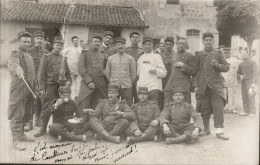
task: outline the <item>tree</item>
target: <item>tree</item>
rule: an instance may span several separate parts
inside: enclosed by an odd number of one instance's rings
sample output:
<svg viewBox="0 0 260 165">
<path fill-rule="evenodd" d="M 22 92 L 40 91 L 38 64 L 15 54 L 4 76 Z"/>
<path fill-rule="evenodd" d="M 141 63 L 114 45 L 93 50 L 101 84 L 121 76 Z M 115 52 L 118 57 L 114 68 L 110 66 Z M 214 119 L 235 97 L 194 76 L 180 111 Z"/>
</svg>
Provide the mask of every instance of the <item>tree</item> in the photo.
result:
<svg viewBox="0 0 260 165">
<path fill-rule="evenodd" d="M 247 43 L 247 46 L 250 53 L 252 46 L 253 42 L 256 37 L 258 28 L 259 28 L 258 22 L 257 18 L 259 18 L 259 11 L 260 11 L 258 3 L 255 1 L 230 1 L 223 4 L 221 4 L 217 9 L 217 20 L 216 25 L 218 30 L 222 33 L 230 36 L 237 35 L 244 39 Z"/>
</svg>

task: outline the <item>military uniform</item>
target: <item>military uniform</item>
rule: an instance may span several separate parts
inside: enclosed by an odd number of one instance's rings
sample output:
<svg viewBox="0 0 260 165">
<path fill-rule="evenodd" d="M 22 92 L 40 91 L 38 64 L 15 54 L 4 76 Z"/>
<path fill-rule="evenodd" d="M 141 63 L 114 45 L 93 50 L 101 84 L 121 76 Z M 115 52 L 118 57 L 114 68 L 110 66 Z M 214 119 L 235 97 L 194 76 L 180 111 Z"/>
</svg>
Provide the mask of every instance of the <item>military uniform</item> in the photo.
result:
<svg viewBox="0 0 260 165">
<path fill-rule="evenodd" d="M 92 114 L 92 116 L 89 122 L 90 126 L 93 130 L 99 134 L 104 137 L 111 136 L 119 136 L 125 133 L 125 129 L 129 126 L 129 122 L 134 121 L 135 119 L 135 115 L 133 111 L 128 106 L 125 101 L 121 101 L 116 99 L 115 102 L 110 102 L 109 100 L 105 99 L 106 100 L 101 100 Z M 116 111 L 117 113 L 119 111 L 124 113 L 121 115 L 115 115 Z"/>
<path fill-rule="evenodd" d="M 159 124 L 160 111 L 158 105 L 154 102 L 148 100 L 145 102 L 138 102 L 138 103 L 133 105 L 132 108 L 136 116 L 136 121 L 130 123 L 130 125 L 126 131 L 127 136 L 134 136 L 134 131 L 136 130 L 140 130 L 140 131 L 145 133 L 146 135 L 146 139 L 150 139 L 149 140 L 153 139 L 156 133 L 157 133 L 158 127 L 156 126 L 152 126 L 151 123 L 153 120 L 157 120 Z"/>
<path fill-rule="evenodd" d="M 39 90 L 45 90 L 46 92 L 43 99 L 43 106 L 41 116 L 40 115 L 41 125 L 42 128 L 45 132 L 49 119 L 43 117 L 45 112 L 47 114 L 47 110 L 50 103 L 53 99 L 58 98 L 58 85 L 62 86 L 67 84 L 71 84 L 71 77 L 66 58 L 61 55 L 63 54 L 58 53 L 53 50 L 50 54 L 44 55 L 44 56 L 41 61 L 39 68 L 38 74 Z M 59 42 L 63 43 L 62 39 L 57 38 L 53 40 L 55 41 L 53 42 Z"/>
<path fill-rule="evenodd" d="M 184 63 L 184 66 L 181 68 L 177 67 L 172 67 L 172 70 L 167 83 L 164 89 L 164 105 L 172 100 L 171 92 L 173 88 L 177 87 L 181 87 L 183 88 L 185 92 L 184 91 L 185 98 L 184 96 L 184 101 L 190 103 L 191 105 L 191 94 L 192 82 L 191 78 L 195 73 L 195 65 L 194 56 L 191 54 L 187 52 L 177 52 L 173 54 L 173 58 L 171 62 L 172 65 L 176 64 L 175 63 L 180 61 Z"/>
<path fill-rule="evenodd" d="M 196 73 L 193 80 L 194 80 L 193 85 L 199 88 L 199 92 L 201 99 L 201 103 L 199 111 L 201 113 L 203 120 L 205 129 L 209 129 L 209 120 L 212 112 L 214 115 L 214 124 L 215 128 L 223 128 L 224 118 L 223 110 L 225 106 L 226 100 L 225 102 L 224 85 L 224 79 L 221 74 L 221 72 L 227 72 L 229 69 L 229 65 L 226 61 L 224 57 L 220 52 L 216 51 L 212 49 L 200 51 L 195 56 L 195 67 Z M 211 65 L 212 59 L 217 61 L 216 67 Z"/>
<path fill-rule="evenodd" d="M 167 103 L 164 109 L 161 114 L 160 119 L 160 124 L 162 127 L 165 122 L 168 126 L 170 130 L 170 137 L 172 137 L 176 136 L 176 133 L 181 134 L 185 134 L 189 139 L 191 136 L 193 131 L 195 127 L 202 129 L 203 123 L 202 125 L 202 120 L 200 114 L 196 112 L 196 111 L 190 104 L 185 102 L 179 103 L 177 103 L 173 101 Z M 193 118 L 194 122 L 195 123 L 190 123 L 191 118 Z"/>
<path fill-rule="evenodd" d="M 257 71 L 258 71 L 256 62 L 251 59 L 247 58 L 243 60 L 243 62 L 239 65 L 238 69 L 238 73 L 239 75 L 243 75 L 244 77 L 241 82 L 242 97 L 243 103 L 244 112 L 248 114 L 254 114 L 254 116 L 256 112 L 255 105 L 255 95 L 250 96 L 249 93 L 249 88 L 250 88 L 252 83 L 257 83 L 257 79 L 258 75 Z"/>
<path fill-rule="evenodd" d="M 102 99 L 107 98 L 107 87 L 105 75 L 103 71 L 103 67 L 104 57 L 100 52 L 92 50 L 83 50 L 81 56 L 80 54 L 78 66 L 79 72 L 82 78 L 82 80 L 79 93 L 77 100 L 77 101 L 82 109 L 90 108 L 94 109 L 96 106 L 98 102 L 98 100 Z M 89 88 L 88 85 L 90 82 L 94 83 L 95 87 L 94 89 Z"/>
<path fill-rule="evenodd" d="M 10 93 L 8 114 L 8 118 L 10 121 L 10 126 L 12 133 L 12 138 L 14 143 L 18 142 L 19 141 L 23 141 L 25 136 L 24 131 L 24 117 L 27 109 L 27 113 L 32 111 L 28 109 L 32 109 L 33 100 L 32 93 L 31 95 L 30 91 L 23 80 L 23 79 L 18 77 L 20 71 L 22 70 L 23 72 L 23 76 L 25 80 L 33 90 L 36 78 L 35 70 L 32 57 L 29 55 L 27 51 L 20 49 L 19 49 L 12 52 L 10 58 L 10 62 L 9 68 L 11 76 Z M 27 37 L 32 36 L 27 32 L 21 32 L 23 33 L 19 33 L 18 38 L 22 37 L 24 35 L 29 36 Z M 23 147 L 19 149 L 25 149 Z"/>
<path fill-rule="evenodd" d="M 88 123 L 78 124 L 73 124 L 68 122 L 68 119 L 72 119 L 75 112 L 78 118 L 82 118 L 82 120 L 84 119 L 84 115 L 82 109 L 80 109 L 76 101 L 70 100 L 68 101 L 70 102 L 63 103 L 60 105 L 55 109 L 54 106 L 53 106 L 56 100 L 55 100 L 49 105 L 48 110 L 49 111 L 45 114 L 48 119 L 53 113 L 53 122 L 51 126 L 50 124 L 49 134 L 56 137 L 56 136 L 60 135 L 63 139 L 80 141 L 82 140 L 81 136 L 77 136 L 71 132 L 75 132 L 76 134 L 81 133 L 88 131 L 89 127 Z M 62 89 L 61 88 L 60 93 L 65 93 L 67 89 Z M 68 88 L 70 87 L 66 87 L 64 88 Z M 70 90 L 71 89 L 67 90 L 70 91 Z M 84 131 L 81 130 L 84 129 Z"/>
<path fill-rule="evenodd" d="M 42 47 L 32 46 L 28 51 L 28 53 L 32 56 L 35 68 L 36 74 L 36 75 L 38 74 L 38 70 L 40 63 L 41 60 L 45 54 L 49 54 L 49 51 L 46 49 Z M 30 119 L 32 120 L 33 116 L 33 114 L 35 114 L 36 120 L 37 123 L 40 116 L 42 108 L 42 103 L 40 98 L 39 97 L 43 97 L 44 96 L 39 96 L 37 99 L 34 99 L 34 104 L 33 111 L 32 115 Z M 39 33 L 40 32 L 35 32 L 34 37 L 40 36 L 44 37 L 44 33 L 43 32 Z M 37 81 L 36 85 L 36 89 L 37 91 L 39 87 L 38 86 L 39 83 Z"/>
</svg>

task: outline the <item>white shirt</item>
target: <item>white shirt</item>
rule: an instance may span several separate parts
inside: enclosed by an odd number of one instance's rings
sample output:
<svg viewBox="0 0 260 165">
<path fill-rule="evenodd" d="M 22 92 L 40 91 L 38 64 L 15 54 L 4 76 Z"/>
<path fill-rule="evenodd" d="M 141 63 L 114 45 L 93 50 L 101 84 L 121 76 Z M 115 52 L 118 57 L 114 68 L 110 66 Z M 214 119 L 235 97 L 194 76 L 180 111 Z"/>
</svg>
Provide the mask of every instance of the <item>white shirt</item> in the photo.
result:
<svg viewBox="0 0 260 165">
<path fill-rule="evenodd" d="M 224 83 L 226 87 L 236 87 L 237 85 L 237 73 L 239 65 L 242 62 L 236 58 L 232 57 L 228 58 L 226 60 L 230 65 L 229 71 L 227 72 L 222 72 L 223 78 L 224 76 L 225 81 Z"/>
<path fill-rule="evenodd" d="M 82 49 L 80 46 L 76 47 L 72 46 L 67 48 L 63 51 L 64 56 L 67 57 L 67 61 L 69 69 L 70 69 L 70 73 L 74 75 L 78 75 L 79 74 L 78 69 L 78 65 L 79 57 L 81 53 Z"/>
<path fill-rule="evenodd" d="M 162 91 L 162 78 L 164 78 L 166 76 L 167 72 L 163 63 L 162 59 L 160 55 L 153 52 L 149 53 L 145 53 L 139 57 L 138 61 L 137 62 L 137 74 L 139 77 L 139 79 L 137 83 L 137 91 L 139 87 L 148 87 L 148 91 L 157 90 L 155 89 Z M 153 74 L 149 72 L 151 69 L 155 69 L 157 73 Z"/>
</svg>

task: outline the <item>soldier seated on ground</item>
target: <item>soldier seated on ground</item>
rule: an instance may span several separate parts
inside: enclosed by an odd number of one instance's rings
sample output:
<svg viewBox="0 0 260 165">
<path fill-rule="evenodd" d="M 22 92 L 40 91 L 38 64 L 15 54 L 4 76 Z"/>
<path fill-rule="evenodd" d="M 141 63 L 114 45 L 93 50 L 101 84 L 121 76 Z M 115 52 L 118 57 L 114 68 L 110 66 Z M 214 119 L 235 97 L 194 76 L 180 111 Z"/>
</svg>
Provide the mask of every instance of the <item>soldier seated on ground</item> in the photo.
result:
<svg viewBox="0 0 260 165">
<path fill-rule="evenodd" d="M 119 94 L 118 90 L 118 86 L 113 85 L 109 85 L 108 90 L 108 99 L 102 100 L 99 102 L 96 108 L 92 113 L 92 116 L 89 121 L 90 127 L 97 133 L 94 133 L 94 138 L 100 140 L 100 139 L 109 141 L 118 144 L 120 143 L 120 136 L 124 134 L 126 129 L 129 125 L 129 122 L 135 120 L 135 116 L 133 112 L 126 103 L 125 101 L 118 100 L 118 96 Z"/>
<path fill-rule="evenodd" d="M 83 111 L 79 107 L 77 103 L 71 99 L 71 90 L 69 86 L 62 86 L 60 87 L 59 88 L 59 94 L 60 98 L 58 98 L 56 102 L 51 102 L 53 103 L 49 105 L 48 113 L 53 113 L 53 122 L 51 126 L 50 124 L 49 134 L 53 136 L 58 137 L 58 141 L 68 140 L 75 141 L 86 141 L 86 135 L 79 135 L 79 134 L 87 131 L 88 130 L 88 126 L 84 120 L 84 115 Z M 72 119 L 74 114 L 75 113 L 78 118 L 76 118 Z"/>
<path fill-rule="evenodd" d="M 134 112 L 136 116 L 137 120 L 130 123 L 130 124 L 126 131 L 127 138 L 127 142 L 130 143 L 135 142 L 140 142 L 144 141 L 153 140 L 158 129 L 159 119 L 160 115 L 160 111 L 158 105 L 154 102 L 148 100 L 148 88 L 146 87 L 139 87 L 138 92 L 138 97 L 140 101 L 137 104 L 133 105 L 132 109 Z"/>
<path fill-rule="evenodd" d="M 183 95 L 184 89 L 181 87 L 177 87 L 173 89 L 172 95 L 173 101 L 167 103 L 164 109 L 161 114 L 160 119 L 160 126 L 161 124 L 163 134 L 166 136 L 166 144 L 173 144 L 185 142 L 188 142 L 192 144 L 199 139 L 199 131 L 201 131 L 202 127 L 202 120 L 200 114 L 196 112 L 192 106 L 190 104 L 183 101 L 184 97 L 184 93 Z M 194 122 L 195 123 L 190 123 L 191 117 L 193 118 Z"/>
</svg>

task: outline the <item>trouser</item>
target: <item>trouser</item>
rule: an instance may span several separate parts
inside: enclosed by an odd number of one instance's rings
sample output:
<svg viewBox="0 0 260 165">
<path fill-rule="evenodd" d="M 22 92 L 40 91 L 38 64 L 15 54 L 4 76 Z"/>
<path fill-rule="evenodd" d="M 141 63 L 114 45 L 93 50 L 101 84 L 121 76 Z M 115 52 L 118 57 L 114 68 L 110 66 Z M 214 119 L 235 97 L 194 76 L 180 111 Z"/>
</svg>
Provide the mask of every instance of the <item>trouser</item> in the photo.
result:
<svg viewBox="0 0 260 165">
<path fill-rule="evenodd" d="M 184 134 L 186 135 L 188 139 L 190 139 L 193 131 L 194 129 L 194 125 L 195 124 L 191 123 L 186 126 L 180 127 L 173 124 L 168 124 L 169 130 L 170 128 L 170 133 L 169 137 L 175 137 L 177 132 L 179 134 L 181 135 Z M 163 127 L 161 127 L 161 131 L 163 132 Z"/>
<path fill-rule="evenodd" d="M 238 108 L 235 101 L 235 96 L 237 92 L 236 91 L 237 88 L 235 87 L 228 87 L 224 88 L 226 89 L 226 98 L 228 101 L 226 105 L 225 109 L 234 110 Z"/>
<path fill-rule="evenodd" d="M 120 136 L 124 134 L 126 129 L 129 125 L 129 121 L 125 118 L 123 118 L 119 119 L 116 123 L 108 123 L 104 121 L 102 121 L 95 117 L 93 117 L 89 120 L 89 124 L 92 129 L 96 132 L 104 137 L 105 137 L 107 132 L 112 136 Z"/>
<path fill-rule="evenodd" d="M 58 84 L 49 84 L 51 85 L 46 85 L 46 94 L 44 96 L 43 102 L 43 106 L 40 118 L 41 122 L 41 126 L 46 129 L 48 123 L 51 115 L 52 115 L 50 111 L 49 112 L 48 108 L 50 104 L 54 99 L 59 97 L 58 92 Z"/>
<path fill-rule="evenodd" d="M 71 92 L 72 90 L 71 95 L 72 100 L 75 100 L 75 97 L 77 97 L 79 93 L 80 87 L 80 86 L 82 79 L 80 75 L 79 74 L 77 75 L 71 74 L 72 81 L 71 88 Z"/>
<path fill-rule="evenodd" d="M 29 122 L 29 121 L 33 119 L 33 111 L 34 103 L 34 99 L 32 95 L 29 95 L 26 103 L 24 118 L 24 124 Z"/>
<path fill-rule="evenodd" d="M 133 103 L 133 101 L 132 88 L 119 88 L 119 95 L 121 98 L 121 100 L 125 100 L 126 101 L 128 106 L 131 107 Z"/>
<path fill-rule="evenodd" d="M 83 133 L 87 131 L 87 130 L 82 131 L 82 128 L 77 128 L 73 127 L 73 125 L 69 123 L 52 123 L 54 124 L 50 125 L 49 130 L 49 134 L 55 137 L 57 137 L 59 135 L 63 138 L 69 140 L 75 140 L 75 136 L 73 135 L 78 135 Z M 89 128 L 88 124 L 87 126 L 84 126 L 84 128 Z M 73 131 L 75 134 L 70 133 Z"/>
<path fill-rule="evenodd" d="M 42 106 L 43 104 L 41 98 L 42 97 L 44 96 L 40 96 L 39 98 L 38 96 L 36 100 L 34 97 L 33 102 L 33 114 L 34 114 L 36 119 L 38 120 L 40 117 L 42 110 Z"/>
<path fill-rule="evenodd" d="M 217 128 L 223 128 L 224 119 L 224 115 L 223 110 L 225 106 L 225 101 L 223 97 L 218 94 L 212 89 L 207 87 L 206 91 L 204 95 L 205 96 L 201 96 L 201 103 L 200 110 L 204 125 L 205 130 L 206 129 L 209 129 L 209 123 L 210 117 L 213 112 L 214 115 L 214 127 Z"/>
<path fill-rule="evenodd" d="M 243 106 L 245 114 L 246 113 L 252 114 L 256 114 L 255 103 L 255 94 L 252 96 L 249 95 L 249 89 L 252 82 L 252 80 L 250 79 L 244 79 L 246 80 L 242 80 L 241 84 L 242 94 Z"/>
<path fill-rule="evenodd" d="M 145 140 L 152 140 L 157 132 L 158 130 L 158 126 L 153 126 L 149 124 L 149 125 L 144 127 L 142 126 L 137 127 L 139 128 L 139 129 L 142 133 L 146 134 L 146 139 L 142 139 Z M 134 132 L 132 131 L 131 130 L 129 126 L 126 130 L 126 135 L 129 136 L 135 136 Z"/>
<path fill-rule="evenodd" d="M 105 96 L 101 93 L 99 89 L 95 89 L 95 90 L 82 100 L 79 104 L 80 108 L 85 109 L 92 108 L 90 109 L 95 109 L 97 105 L 99 100 L 101 99 L 105 99 Z"/>
<path fill-rule="evenodd" d="M 9 112 L 10 128 L 12 132 L 12 137 L 13 141 L 18 141 L 20 136 L 24 133 L 25 114 L 25 111 L 26 107 L 30 107 L 32 102 L 30 99 L 32 99 L 31 96 L 31 94 L 26 95 L 21 101 L 17 102 L 15 102 L 11 101 L 9 107 Z M 10 97 L 16 97 L 11 94 Z"/>
<path fill-rule="evenodd" d="M 132 88 L 132 93 L 134 101 L 134 105 L 135 104 L 139 102 L 139 100 L 137 92 L 137 85 L 138 77 L 133 81 Z"/>
</svg>

